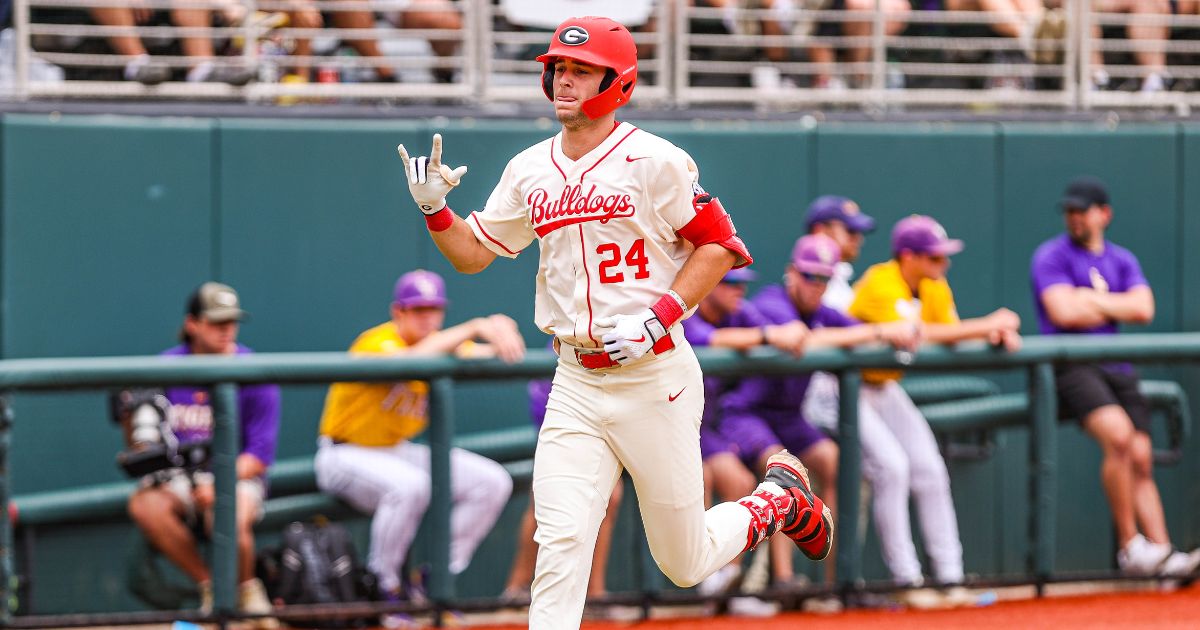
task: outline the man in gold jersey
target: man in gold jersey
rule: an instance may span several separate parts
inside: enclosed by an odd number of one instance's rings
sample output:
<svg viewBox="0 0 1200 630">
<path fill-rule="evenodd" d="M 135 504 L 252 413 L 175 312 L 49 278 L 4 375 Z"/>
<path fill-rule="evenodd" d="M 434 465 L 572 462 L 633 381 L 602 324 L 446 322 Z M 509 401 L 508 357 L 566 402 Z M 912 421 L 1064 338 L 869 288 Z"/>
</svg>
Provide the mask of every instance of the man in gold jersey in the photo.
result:
<svg viewBox="0 0 1200 630">
<path fill-rule="evenodd" d="M 335 383 L 330 387 L 320 425 L 320 441 L 314 465 L 318 487 L 373 516 L 368 563 L 386 600 L 398 601 L 403 597 L 400 570 L 431 497 L 430 448 L 410 441 L 427 426 L 428 384 L 419 380 L 395 383 Z M 390 320 L 361 333 L 350 348 L 351 354 L 431 356 L 453 353 L 461 357 L 496 357 L 511 363 L 523 358 L 525 346 L 513 319 L 499 314 L 474 319 L 443 329 L 446 299 L 444 280 L 431 271 L 418 270 L 403 274 L 396 284 Z M 451 450 L 452 483 L 451 496 L 436 499 L 452 501 L 450 572 L 460 574 L 499 516 L 511 494 L 512 480 L 501 464 L 465 450 Z"/>
<path fill-rule="evenodd" d="M 910 527 L 909 498 L 914 500 L 935 582 L 945 585 L 959 585 L 964 579 L 962 551 L 948 472 L 929 424 L 899 384 L 902 372 L 890 370 L 865 370 L 861 390 L 863 465 L 874 489 L 873 513 L 885 561 L 896 583 L 913 588 L 901 594 L 901 600 L 913 607 L 927 607 L 971 604 L 975 599 L 962 588 L 952 588 L 944 595 L 920 587 L 924 582 Z M 854 286 L 854 297 L 847 314 L 865 323 L 910 322 L 920 340 L 936 343 L 952 343 L 979 338 L 1012 351 L 1020 347 L 1019 316 L 1004 307 L 980 318 L 960 319 L 946 275 L 951 256 L 963 250 L 963 241 L 949 238 L 940 223 L 925 215 L 911 215 L 898 222 L 892 231 L 892 260 L 871 266 Z"/>
</svg>

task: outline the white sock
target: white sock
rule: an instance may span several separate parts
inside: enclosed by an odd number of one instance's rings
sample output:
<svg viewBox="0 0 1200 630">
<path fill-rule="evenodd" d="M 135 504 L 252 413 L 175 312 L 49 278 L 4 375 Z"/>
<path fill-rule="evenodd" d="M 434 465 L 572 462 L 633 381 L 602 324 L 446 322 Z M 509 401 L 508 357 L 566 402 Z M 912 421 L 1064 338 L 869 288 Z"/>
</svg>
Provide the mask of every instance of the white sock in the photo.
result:
<svg viewBox="0 0 1200 630">
<path fill-rule="evenodd" d="M 143 53 L 138 55 L 125 66 L 124 71 L 124 78 L 127 80 L 133 80 L 139 68 L 146 65 L 150 59 L 150 55 Z"/>
<path fill-rule="evenodd" d="M 189 82 L 202 82 L 209 78 L 214 68 L 213 63 L 209 61 L 204 61 L 189 70 L 186 79 Z"/>
</svg>

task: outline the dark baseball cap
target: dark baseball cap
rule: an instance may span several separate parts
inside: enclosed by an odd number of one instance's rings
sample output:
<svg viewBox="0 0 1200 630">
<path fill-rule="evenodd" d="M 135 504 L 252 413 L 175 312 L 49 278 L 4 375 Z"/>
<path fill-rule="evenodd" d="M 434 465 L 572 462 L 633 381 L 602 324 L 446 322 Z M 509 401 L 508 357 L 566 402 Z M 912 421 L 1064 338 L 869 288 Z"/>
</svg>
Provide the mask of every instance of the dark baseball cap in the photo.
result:
<svg viewBox="0 0 1200 630">
<path fill-rule="evenodd" d="M 801 237 L 796 242 L 792 251 L 791 262 L 800 272 L 825 276 L 834 276 L 836 263 L 840 262 L 841 248 L 832 238 L 822 234 L 814 234 Z"/>
<path fill-rule="evenodd" d="M 1060 202 L 1061 209 L 1074 208 L 1088 209 L 1094 205 L 1109 205 L 1109 196 L 1105 185 L 1100 179 L 1093 176 L 1080 176 L 1071 181 L 1068 185 Z"/>
<path fill-rule="evenodd" d="M 892 249 L 894 255 L 904 251 L 920 254 L 948 256 L 962 252 L 964 245 L 962 240 L 949 238 L 944 228 L 935 220 L 928 216 L 913 214 L 899 221 L 892 230 Z"/>
<path fill-rule="evenodd" d="M 247 318 L 248 314 L 240 308 L 240 303 L 237 293 L 227 285 L 215 282 L 206 282 L 196 289 L 189 298 L 187 304 L 187 313 L 193 317 L 204 319 L 214 323 L 219 323 L 231 321 L 242 321 Z"/>
<path fill-rule="evenodd" d="M 805 218 L 805 226 L 808 231 L 816 224 L 836 220 L 843 222 L 851 232 L 865 233 L 873 231 L 875 227 L 874 219 L 862 213 L 857 203 L 848 198 L 834 195 L 827 195 L 816 198 L 809 206 Z"/>
<path fill-rule="evenodd" d="M 732 269 L 723 276 L 721 282 L 731 284 L 742 284 L 752 282 L 757 278 L 757 274 L 752 270 L 746 267 Z"/>
<path fill-rule="evenodd" d="M 437 274 L 433 272 L 419 269 L 402 275 L 398 280 L 394 289 L 394 304 L 402 308 L 427 307 L 446 307 L 447 301 L 444 280 Z"/>
</svg>

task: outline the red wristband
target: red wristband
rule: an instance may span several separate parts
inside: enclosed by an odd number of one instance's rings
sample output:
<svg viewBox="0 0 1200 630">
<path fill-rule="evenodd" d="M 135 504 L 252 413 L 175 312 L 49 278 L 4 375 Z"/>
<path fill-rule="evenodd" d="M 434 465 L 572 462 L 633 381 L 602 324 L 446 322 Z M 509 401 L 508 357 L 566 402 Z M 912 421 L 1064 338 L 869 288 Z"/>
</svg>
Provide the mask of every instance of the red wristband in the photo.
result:
<svg viewBox="0 0 1200 630">
<path fill-rule="evenodd" d="M 662 324 L 667 330 L 683 316 L 684 311 L 674 297 L 664 294 L 651 308 Z"/>
<path fill-rule="evenodd" d="M 430 215 L 424 215 L 429 231 L 434 232 L 440 232 L 448 229 L 452 226 L 456 215 L 446 205 L 442 210 Z"/>
</svg>

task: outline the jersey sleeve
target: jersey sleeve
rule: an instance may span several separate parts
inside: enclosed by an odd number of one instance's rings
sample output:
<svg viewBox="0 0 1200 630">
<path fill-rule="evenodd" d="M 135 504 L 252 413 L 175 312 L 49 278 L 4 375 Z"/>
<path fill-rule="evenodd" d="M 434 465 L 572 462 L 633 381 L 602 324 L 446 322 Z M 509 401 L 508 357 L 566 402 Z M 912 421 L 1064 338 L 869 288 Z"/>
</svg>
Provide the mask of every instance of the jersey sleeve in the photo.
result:
<svg viewBox="0 0 1200 630">
<path fill-rule="evenodd" d="M 903 319 L 895 305 L 899 296 L 889 289 L 878 273 L 869 273 L 856 285 L 854 298 L 847 312 L 850 316 L 867 323 L 877 323 L 895 321 Z"/>
<path fill-rule="evenodd" d="M 508 163 L 499 182 L 491 194 L 483 210 L 471 213 L 466 220 L 478 240 L 493 253 L 503 257 L 514 258 L 534 240 L 535 233 L 530 221 L 517 184 L 517 167 L 513 165 L 515 160 Z"/>
<path fill-rule="evenodd" d="M 948 283 L 944 279 L 937 281 L 930 281 L 927 288 L 921 294 L 927 297 L 923 301 L 922 320 L 928 323 L 941 324 L 954 324 L 960 321 L 956 306 L 953 297 L 952 291 Z"/>
<path fill-rule="evenodd" d="M 242 394 L 240 408 L 242 427 L 242 445 L 241 452 L 253 455 L 267 467 L 274 463 L 280 419 L 280 387 L 272 384 L 261 384 L 246 387 Z"/>
<path fill-rule="evenodd" d="M 1031 280 L 1036 300 L 1040 301 L 1042 293 L 1051 286 L 1060 285 L 1077 286 L 1071 274 L 1069 266 L 1061 256 L 1057 255 L 1057 251 L 1044 244 L 1035 252 L 1031 264 Z"/>
<path fill-rule="evenodd" d="M 1140 286 L 1149 286 L 1149 283 L 1143 272 L 1139 262 L 1135 255 L 1131 252 L 1127 250 L 1122 250 L 1122 265 L 1123 283 L 1124 291 Z"/>
</svg>

